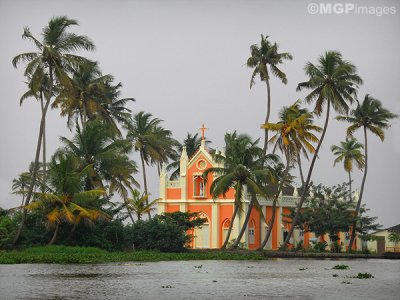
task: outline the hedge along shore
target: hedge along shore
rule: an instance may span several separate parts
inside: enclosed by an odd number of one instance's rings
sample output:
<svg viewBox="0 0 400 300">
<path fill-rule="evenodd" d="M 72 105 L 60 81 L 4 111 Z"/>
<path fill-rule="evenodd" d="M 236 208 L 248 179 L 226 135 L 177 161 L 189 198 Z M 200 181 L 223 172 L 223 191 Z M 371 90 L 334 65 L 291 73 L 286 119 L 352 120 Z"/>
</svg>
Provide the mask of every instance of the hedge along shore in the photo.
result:
<svg viewBox="0 0 400 300">
<path fill-rule="evenodd" d="M 136 261 L 137 262 L 177 261 L 182 260 L 265 260 L 273 258 L 284 258 L 337 259 L 342 258 L 346 259 L 361 258 L 395 258 L 399 259 L 400 255 L 386 255 L 349 253 L 324 253 L 302 252 L 262 251 L 234 250 L 189 250 L 185 252 L 173 253 L 150 251 L 110 252 L 96 248 L 75 247 L 61 246 L 48 246 L 44 247 L 34 247 L 20 250 L 6 251 L 0 252 L 0 264 L 25 264 L 29 263 L 82 264 L 122 262 Z"/>
</svg>

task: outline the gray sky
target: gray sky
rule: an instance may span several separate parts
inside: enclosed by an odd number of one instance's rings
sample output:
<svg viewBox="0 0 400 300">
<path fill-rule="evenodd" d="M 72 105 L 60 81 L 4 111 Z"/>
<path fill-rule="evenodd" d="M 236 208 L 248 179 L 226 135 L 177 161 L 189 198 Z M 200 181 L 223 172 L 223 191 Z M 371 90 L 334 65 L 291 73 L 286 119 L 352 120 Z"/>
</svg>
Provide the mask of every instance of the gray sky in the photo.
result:
<svg viewBox="0 0 400 300">
<path fill-rule="evenodd" d="M 195 133 L 203 122 L 210 129 L 207 133 L 213 147 L 223 147 L 223 133 L 234 130 L 257 137 L 263 133 L 259 128 L 264 118 L 266 103 L 266 86 L 258 81 L 252 90 L 248 89 L 251 70 L 245 66 L 251 44 L 259 43 L 261 33 L 279 43 L 281 51 L 290 52 L 295 58 L 282 66 L 289 80 L 286 86 L 275 79 L 271 80 L 272 96 L 271 121 L 276 121 L 281 106 L 290 104 L 307 94 L 295 91 L 298 82 L 307 80 L 302 69 L 307 61 L 315 62 L 325 50 L 340 50 L 345 58 L 355 64 L 364 82 L 359 91 L 360 100 L 367 93 L 381 100 L 384 106 L 398 114 L 400 110 L 398 87 L 400 80 L 400 3 L 393 1 L 350 1 L 355 5 L 395 7 L 397 13 L 383 16 L 348 14 L 309 14 L 307 8 L 312 1 L 89 1 L 36 1 L 0 0 L 0 80 L 1 84 L 0 119 L 1 136 L 0 159 L 0 207 L 11 207 L 19 204 L 19 199 L 10 194 L 12 179 L 27 169 L 29 162 L 33 160 L 40 118 L 40 107 L 32 98 L 19 107 L 19 98 L 25 90 L 22 64 L 17 71 L 11 65 L 12 58 L 17 54 L 34 50 L 33 45 L 21 38 L 23 27 L 28 26 L 36 37 L 53 16 L 65 15 L 78 20 L 81 25 L 72 30 L 91 37 L 97 46 L 96 52 L 84 55 L 100 62 L 103 73 L 110 73 L 123 83 L 123 97 L 135 97 L 138 101 L 130 106 L 136 112 L 143 110 L 165 120 L 164 126 L 172 131 L 176 139 L 182 140 L 188 132 Z M 371 135 L 369 140 L 370 158 L 364 201 L 371 210 L 370 214 L 378 217 L 381 224 L 388 226 L 400 223 L 399 212 L 400 125 L 397 119 L 386 135 L 384 144 Z M 347 180 L 347 175 L 340 165 L 333 168 L 333 156 L 328 148 L 344 139 L 346 124 L 340 124 L 332 118 L 313 177 L 315 182 L 333 185 Z M 49 112 L 47 124 L 48 154 L 52 153 L 59 145 L 59 136 L 73 136 L 66 127 L 66 119 L 60 118 L 57 110 Z M 154 196 L 158 196 L 158 180 L 155 170 L 150 170 L 150 191 Z M 355 171 L 355 188 L 360 186 L 362 173 Z M 142 181 L 139 173 L 136 180 Z"/>
</svg>

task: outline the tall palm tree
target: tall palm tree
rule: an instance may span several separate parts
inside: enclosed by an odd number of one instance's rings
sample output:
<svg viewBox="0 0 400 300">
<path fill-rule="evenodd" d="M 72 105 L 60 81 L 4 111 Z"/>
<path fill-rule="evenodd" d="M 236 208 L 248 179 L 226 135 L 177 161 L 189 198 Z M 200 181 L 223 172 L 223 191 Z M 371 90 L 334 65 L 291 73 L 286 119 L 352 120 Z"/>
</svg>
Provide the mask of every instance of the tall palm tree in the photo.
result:
<svg viewBox="0 0 400 300">
<path fill-rule="evenodd" d="M 268 36 L 261 35 L 261 40 L 260 45 L 255 44 L 250 47 L 251 55 L 247 61 L 247 66 L 254 69 L 251 77 L 250 88 L 254 85 L 256 76 L 259 75 L 261 81 L 265 82 L 267 86 L 267 106 L 266 117 L 264 123 L 269 123 L 270 112 L 271 108 L 270 76 L 271 74 L 277 77 L 285 84 L 287 84 L 287 78 L 285 73 L 279 68 L 279 64 L 282 64 L 286 60 L 292 60 L 292 56 L 289 52 L 279 53 L 279 47 L 277 43 L 272 43 L 268 40 Z M 266 127 L 265 131 L 264 150 L 264 154 L 266 154 L 268 139 L 268 130 Z"/>
<path fill-rule="evenodd" d="M 287 245 L 299 220 L 299 214 L 306 196 L 309 185 L 316 160 L 327 130 L 329 121 L 331 107 L 336 111 L 340 113 L 347 113 L 349 110 L 349 103 L 353 102 L 356 95 L 356 88 L 362 83 L 362 79 L 356 74 L 356 67 L 348 61 L 343 60 L 341 53 L 334 51 L 329 51 L 320 57 L 317 66 L 308 61 L 305 67 L 305 73 L 309 76 L 309 80 L 298 84 L 297 90 L 309 89 L 312 91 L 304 98 L 308 102 L 316 101 L 314 111 L 317 116 L 321 116 L 325 104 L 326 108 L 326 115 L 323 129 L 312 159 L 300 200 L 297 206 L 296 213 L 292 225 L 284 242 L 283 248 Z"/>
<path fill-rule="evenodd" d="M 304 109 L 300 110 L 298 100 L 292 106 L 283 108 L 279 113 L 280 121 L 277 123 L 269 123 L 262 125 L 262 128 L 266 128 L 276 133 L 270 140 L 268 143 L 275 144 L 274 149 L 279 148 L 285 157 L 286 163 L 285 169 L 279 181 L 279 184 L 272 203 L 272 214 L 270 223 L 265 237 L 258 250 L 263 250 L 273 230 L 276 214 L 276 207 L 279 196 L 285 184 L 288 184 L 288 178 L 290 166 L 296 162 L 302 150 L 307 156 L 307 152 L 314 153 L 315 149 L 313 143 L 318 142 L 318 138 L 313 132 L 319 132 L 322 130 L 319 126 L 313 125 L 313 115 Z"/>
<path fill-rule="evenodd" d="M 188 157 L 191 158 L 200 147 L 202 138 L 200 137 L 198 133 L 197 133 L 193 135 L 189 133 L 187 133 L 187 135 L 185 139 L 182 144 L 178 143 L 176 147 L 177 149 L 177 153 L 176 158 L 172 159 L 175 160 L 167 166 L 167 170 L 170 171 L 168 170 L 174 169 L 170 176 L 170 180 L 173 180 L 178 178 L 180 173 L 180 158 L 178 154 L 182 152 L 183 148 L 185 147 Z M 211 143 L 209 140 L 205 140 L 205 144 L 207 145 Z"/>
<path fill-rule="evenodd" d="M 353 170 L 353 162 L 355 162 L 359 170 L 363 170 L 365 163 L 365 155 L 360 151 L 364 148 L 363 144 L 359 143 L 355 138 L 346 138 L 345 141 L 340 142 L 340 146 L 334 145 L 331 146 L 331 150 L 336 157 L 334 161 L 334 167 L 338 163 L 343 161 L 343 165 L 345 170 L 348 174 L 349 178 L 349 200 L 352 201 L 352 187 L 351 183 L 352 183 L 351 173 Z"/>
<path fill-rule="evenodd" d="M 20 105 L 28 98 L 32 97 L 39 101 L 41 106 L 41 110 L 42 118 L 44 115 L 43 126 L 42 143 L 41 147 L 42 157 L 42 166 L 43 170 L 42 185 L 41 183 L 43 193 L 46 182 L 46 170 L 47 166 L 46 157 L 46 129 L 45 116 L 47 111 L 45 109 L 45 99 L 50 99 L 49 90 L 50 86 L 49 80 L 49 76 L 40 64 L 35 70 L 32 75 L 27 75 L 28 80 L 26 83 L 28 86 L 28 91 L 25 92 L 20 99 Z"/>
<path fill-rule="evenodd" d="M 222 166 L 208 168 L 203 175 L 206 179 L 209 173 L 213 174 L 215 178 L 212 183 L 210 189 L 212 195 L 215 199 L 222 195 L 224 198 L 231 187 L 235 188 L 235 197 L 234 208 L 229 227 L 222 249 L 226 248 L 230 237 L 234 221 L 241 207 L 242 199 L 245 186 L 246 186 L 251 196 L 248 212 L 246 216 L 244 224 L 233 246 L 234 248 L 238 246 L 248 222 L 252 208 L 256 200 L 256 194 L 262 194 L 260 178 L 264 179 L 270 175 L 269 171 L 265 166 L 267 161 L 277 161 L 276 157 L 273 155 L 264 156 L 262 149 L 257 146 L 259 140 L 254 141 L 247 135 L 239 135 L 235 132 L 225 134 L 225 138 L 226 151 L 225 155 L 218 153 L 213 154 L 214 160 Z"/>
<path fill-rule="evenodd" d="M 25 200 L 25 205 L 29 204 L 36 181 L 39 159 L 40 154 L 46 115 L 54 90 L 54 85 L 70 85 L 70 80 L 67 73 L 87 59 L 80 56 L 72 54 L 80 50 L 94 50 L 94 45 L 88 37 L 71 33 L 67 31 L 71 26 L 78 25 L 78 21 L 64 17 L 55 17 L 50 20 L 47 26 L 43 30 L 41 42 L 31 34 L 29 28 L 25 27 L 22 37 L 34 43 L 37 49 L 37 52 L 22 53 L 13 58 L 12 63 L 15 68 L 21 62 L 26 62 L 25 76 L 33 76 L 38 69 L 44 69 L 49 78 L 48 96 L 43 107 L 37 144 L 36 149 L 34 170 L 30 187 Z M 21 234 L 26 218 L 26 210 L 24 210 L 21 222 L 13 243 L 17 242 Z"/>
<path fill-rule="evenodd" d="M 149 196 L 144 193 L 141 194 L 137 189 L 131 191 L 132 197 L 133 198 L 128 198 L 128 206 L 130 210 L 131 211 L 136 214 L 138 220 L 141 220 L 143 214 L 150 212 L 155 209 L 151 206 L 153 206 L 161 199 L 156 199 L 150 202 L 149 201 Z"/>
<path fill-rule="evenodd" d="M 399 117 L 383 107 L 381 102 L 367 94 L 361 104 L 357 102 L 357 108 L 350 111 L 350 116 L 338 116 L 337 119 L 351 123 L 347 130 L 347 135 L 352 136 L 355 131 L 360 128 L 363 128 L 364 138 L 364 146 L 365 154 L 364 152 L 365 162 L 364 173 L 361 186 L 360 193 L 355 212 L 356 216 L 358 216 L 362 201 L 368 168 L 368 149 L 367 130 L 379 137 L 383 142 L 385 137 L 384 130 L 390 127 L 389 120 Z M 348 250 L 351 251 L 354 241 L 356 233 L 356 224 L 353 224 L 351 237 Z"/>
<path fill-rule="evenodd" d="M 24 205 L 26 193 L 29 188 L 29 186 L 31 182 L 31 174 L 28 172 L 24 172 L 18 175 L 18 177 L 13 179 L 12 184 L 12 193 L 18 195 L 22 195 L 22 200 L 21 207 Z"/>
<path fill-rule="evenodd" d="M 77 224 L 84 220 L 90 223 L 100 219 L 109 219 L 110 217 L 96 207 L 95 203 L 99 197 L 104 195 L 104 190 L 99 189 L 95 190 L 83 191 L 83 183 L 82 176 L 88 170 L 86 169 L 80 172 L 77 171 L 78 163 L 74 157 L 61 154 L 57 154 L 52 157 L 49 168 L 49 184 L 51 191 L 48 193 L 36 193 L 36 200 L 23 207 L 27 210 L 43 209 L 46 213 L 47 226 L 51 228 L 55 228 L 52 239 L 50 240 L 49 245 L 53 244 L 56 240 L 59 230 L 59 226 L 64 222 L 71 224 Z"/>
<path fill-rule="evenodd" d="M 171 132 L 161 127 L 162 120 L 152 117 L 152 114 L 141 111 L 134 115 L 132 124 L 127 128 L 128 130 L 127 138 L 132 141 L 134 150 L 139 152 L 142 168 L 144 188 L 144 194 L 149 194 L 147 183 L 146 170 L 146 166 L 163 163 L 169 159 L 170 149 L 173 149 L 176 144 L 172 138 Z M 150 211 L 148 213 L 149 219 L 151 216 Z"/>
</svg>

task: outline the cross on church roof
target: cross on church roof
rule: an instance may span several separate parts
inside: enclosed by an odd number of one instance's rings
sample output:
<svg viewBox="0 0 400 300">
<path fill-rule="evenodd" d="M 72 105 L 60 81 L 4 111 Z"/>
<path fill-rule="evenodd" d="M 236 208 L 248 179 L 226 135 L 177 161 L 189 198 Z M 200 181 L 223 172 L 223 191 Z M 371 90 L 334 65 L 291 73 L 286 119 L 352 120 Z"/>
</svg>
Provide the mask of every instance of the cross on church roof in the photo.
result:
<svg viewBox="0 0 400 300">
<path fill-rule="evenodd" d="M 198 129 L 202 132 L 202 140 L 205 140 L 205 130 L 207 130 L 209 129 L 204 126 L 204 123 L 203 123 L 201 128 Z"/>
</svg>

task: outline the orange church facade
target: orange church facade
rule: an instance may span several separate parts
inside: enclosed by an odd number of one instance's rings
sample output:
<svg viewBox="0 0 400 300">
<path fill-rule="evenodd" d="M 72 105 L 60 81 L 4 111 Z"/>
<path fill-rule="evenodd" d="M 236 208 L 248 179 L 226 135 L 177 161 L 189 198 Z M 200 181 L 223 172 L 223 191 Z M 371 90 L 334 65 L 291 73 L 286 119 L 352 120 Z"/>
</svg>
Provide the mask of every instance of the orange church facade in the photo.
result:
<svg viewBox="0 0 400 300">
<path fill-rule="evenodd" d="M 235 191 L 232 187 L 225 196 L 214 200 L 210 193 L 210 186 L 213 180 L 213 175 L 209 174 L 207 180 L 203 179 L 202 174 L 207 168 L 219 166 L 206 149 L 204 139 L 200 147 L 193 157 L 189 158 L 184 147 L 181 154 L 180 163 L 180 178 L 175 181 L 169 181 L 164 167 L 160 176 L 160 198 L 157 209 L 157 213 L 181 211 L 200 212 L 202 217 L 208 220 L 201 228 L 194 229 L 194 238 L 191 245 L 192 248 L 220 248 L 224 242 L 233 212 Z M 265 249 L 277 250 L 282 243 L 290 227 L 283 216 L 289 214 L 289 207 L 294 207 L 299 199 L 297 189 L 293 188 L 280 196 L 279 203 L 276 209 L 276 216 L 272 234 Z M 257 209 L 253 207 L 246 232 L 241 241 L 248 249 L 258 249 L 266 233 L 268 226 L 261 214 Z M 248 210 L 249 198 L 245 190 L 242 202 L 243 212 L 235 218 L 230 239 L 235 239 L 243 225 L 245 216 Z M 302 241 L 304 247 L 309 247 L 311 240 L 315 239 L 312 233 L 300 231 L 296 229 L 290 242 L 295 245 Z M 272 200 L 259 198 L 259 202 L 266 220 L 270 220 L 272 215 Z M 342 232 L 339 236 L 345 247 L 348 241 Z"/>
</svg>

